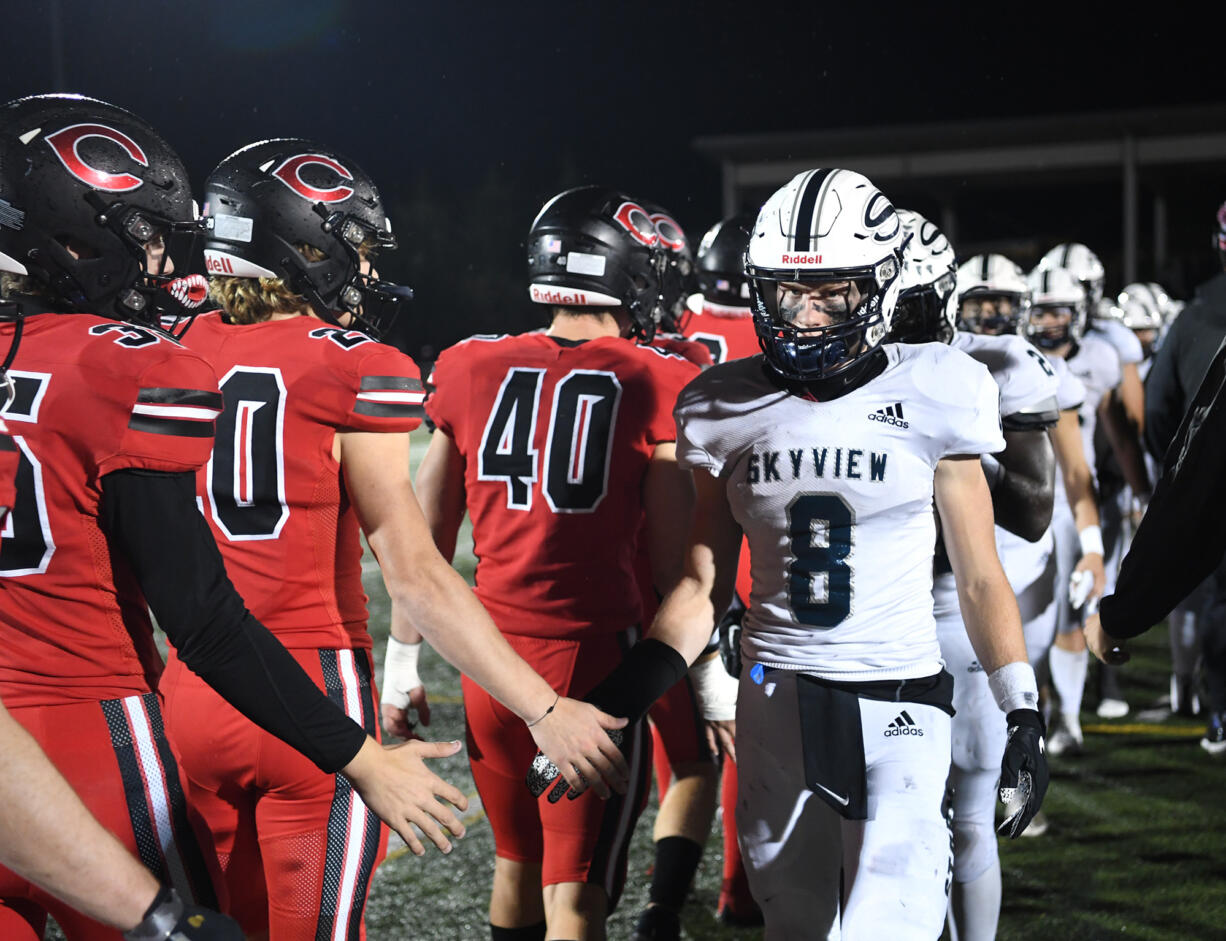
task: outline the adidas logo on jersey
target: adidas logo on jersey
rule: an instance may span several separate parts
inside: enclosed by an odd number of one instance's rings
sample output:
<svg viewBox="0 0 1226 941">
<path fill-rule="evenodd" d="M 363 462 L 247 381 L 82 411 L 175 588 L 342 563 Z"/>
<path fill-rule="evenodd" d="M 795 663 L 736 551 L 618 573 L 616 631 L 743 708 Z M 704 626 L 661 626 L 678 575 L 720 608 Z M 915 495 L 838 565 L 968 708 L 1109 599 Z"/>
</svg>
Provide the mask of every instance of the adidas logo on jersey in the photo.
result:
<svg viewBox="0 0 1226 941">
<path fill-rule="evenodd" d="M 909 428 L 909 422 L 904 420 L 902 403 L 899 402 L 887 407 L 868 414 L 869 419 L 903 428 Z"/>
<path fill-rule="evenodd" d="M 917 725 L 905 710 L 887 727 L 883 734 L 887 737 L 906 735 L 919 737 L 924 735 L 923 729 Z"/>
</svg>

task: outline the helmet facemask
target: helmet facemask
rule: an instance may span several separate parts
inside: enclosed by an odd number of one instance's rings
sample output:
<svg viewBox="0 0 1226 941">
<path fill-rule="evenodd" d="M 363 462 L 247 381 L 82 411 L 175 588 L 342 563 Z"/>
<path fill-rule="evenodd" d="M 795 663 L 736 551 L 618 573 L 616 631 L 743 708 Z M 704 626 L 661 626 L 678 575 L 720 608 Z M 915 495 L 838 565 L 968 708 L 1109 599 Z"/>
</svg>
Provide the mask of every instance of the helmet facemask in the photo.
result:
<svg viewBox="0 0 1226 941">
<path fill-rule="evenodd" d="M 801 381 L 819 380 L 838 375 L 883 341 L 890 328 L 892 309 L 886 302 L 899 277 L 900 263 L 893 253 L 871 268 L 784 272 L 747 265 L 756 332 L 769 364 L 785 378 Z"/>
<path fill-rule="evenodd" d="M 949 314 L 949 304 L 956 285 L 955 272 L 949 271 L 942 275 L 934 283 L 910 289 L 900 294 L 892 319 L 888 340 L 892 342 L 911 343 L 933 342 L 950 343 L 954 335 L 954 327 Z"/>
<path fill-rule="evenodd" d="M 959 299 L 958 317 L 960 325 L 969 332 L 982 335 L 1022 335 L 1026 329 L 1030 306 L 1029 298 L 1022 294 L 971 289 Z"/>
<path fill-rule="evenodd" d="M 1072 305 L 1060 303 L 1036 304 L 1030 310 L 1027 332 L 1029 339 L 1038 347 L 1045 350 L 1054 350 L 1074 341 L 1074 325 L 1078 318 L 1078 312 Z M 1060 319 L 1048 324 L 1039 324 L 1037 319 L 1051 313 Z"/>
<path fill-rule="evenodd" d="M 377 250 L 397 248 L 397 241 L 389 230 L 380 230 L 355 214 L 334 210 L 321 202 L 312 208 L 322 220 L 321 229 L 328 237 L 320 239 L 328 248 L 287 245 L 292 254 L 288 259 L 290 270 L 284 274 L 287 285 L 307 300 L 314 313 L 327 322 L 340 326 L 357 326 L 377 340 L 381 340 L 412 296 L 411 289 L 378 278 L 371 263 Z M 341 318 L 347 314 L 353 319 L 343 324 Z"/>
</svg>

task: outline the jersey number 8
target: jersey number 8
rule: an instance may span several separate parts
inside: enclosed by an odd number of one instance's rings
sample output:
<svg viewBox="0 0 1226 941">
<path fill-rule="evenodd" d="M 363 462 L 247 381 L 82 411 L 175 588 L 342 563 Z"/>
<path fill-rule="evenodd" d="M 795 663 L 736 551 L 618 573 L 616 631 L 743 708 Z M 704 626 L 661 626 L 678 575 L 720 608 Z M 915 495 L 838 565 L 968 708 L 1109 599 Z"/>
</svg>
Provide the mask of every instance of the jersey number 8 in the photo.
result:
<svg viewBox="0 0 1226 941">
<path fill-rule="evenodd" d="M 837 625 L 850 615 L 852 600 L 852 569 L 847 560 L 853 544 L 854 511 L 841 496 L 834 494 L 804 494 L 795 498 L 787 509 L 792 558 L 788 574 L 788 593 L 791 610 L 798 621 L 814 627 L 829 628 Z"/>
</svg>

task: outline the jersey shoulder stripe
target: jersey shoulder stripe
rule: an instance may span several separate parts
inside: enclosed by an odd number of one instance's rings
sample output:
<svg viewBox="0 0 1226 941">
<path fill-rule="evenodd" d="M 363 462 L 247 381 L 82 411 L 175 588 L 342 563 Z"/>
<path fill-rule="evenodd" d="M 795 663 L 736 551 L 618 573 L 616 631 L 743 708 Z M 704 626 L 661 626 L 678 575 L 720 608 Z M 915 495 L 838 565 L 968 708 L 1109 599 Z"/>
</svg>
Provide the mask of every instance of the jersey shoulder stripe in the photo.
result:
<svg viewBox="0 0 1226 941">
<path fill-rule="evenodd" d="M 151 433 L 199 438 L 213 437 L 214 421 L 221 413 L 222 397 L 219 393 L 206 390 L 148 387 L 141 388 L 131 411 L 128 426 L 134 430 Z"/>
</svg>

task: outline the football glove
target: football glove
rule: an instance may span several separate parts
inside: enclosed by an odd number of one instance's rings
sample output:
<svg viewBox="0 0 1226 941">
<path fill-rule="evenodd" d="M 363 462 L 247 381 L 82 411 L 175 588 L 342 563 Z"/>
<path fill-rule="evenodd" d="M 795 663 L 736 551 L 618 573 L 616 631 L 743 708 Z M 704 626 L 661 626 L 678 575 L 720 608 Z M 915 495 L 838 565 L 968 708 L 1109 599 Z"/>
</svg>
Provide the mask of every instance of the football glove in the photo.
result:
<svg viewBox="0 0 1226 941">
<path fill-rule="evenodd" d="M 174 889 L 164 886 L 153 901 L 140 924 L 123 934 L 125 941 L 239 941 L 244 937 L 239 925 L 229 918 L 209 909 L 194 905 L 185 904 Z"/>
<path fill-rule="evenodd" d="M 554 785 L 548 796 L 549 803 L 557 803 L 564 795 L 573 800 L 582 795 L 571 790 L 570 785 L 562 775 L 555 763 L 538 750 L 526 778 L 527 785 L 534 798 L 539 798 L 552 783 Z M 625 729 L 606 729 L 607 734 L 625 755 Z"/>
<path fill-rule="evenodd" d="M 1045 756 L 1044 725 L 1041 715 L 1037 710 L 1020 708 L 1007 713 L 1008 735 L 1003 757 L 999 789 L 1000 800 L 1005 806 L 1005 819 L 998 829 L 1011 838 L 1016 838 L 1024 831 L 1040 808 L 1049 782 L 1049 772 Z"/>
</svg>

